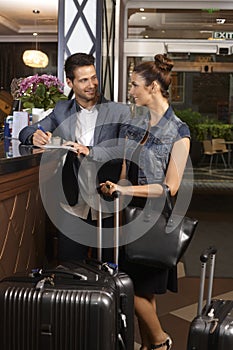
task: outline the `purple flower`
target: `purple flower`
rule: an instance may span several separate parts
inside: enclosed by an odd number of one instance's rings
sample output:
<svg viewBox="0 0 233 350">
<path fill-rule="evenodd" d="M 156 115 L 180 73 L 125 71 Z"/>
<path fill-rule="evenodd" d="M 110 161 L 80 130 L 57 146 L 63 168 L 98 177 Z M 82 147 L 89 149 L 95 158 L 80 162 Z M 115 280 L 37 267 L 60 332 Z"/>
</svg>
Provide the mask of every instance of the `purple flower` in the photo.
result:
<svg viewBox="0 0 233 350">
<path fill-rule="evenodd" d="M 64 101 L 68 97 L 64 95 L 63 90 L 64 85 L 56 76 L 44 74 L 42 75 L 35 74 L 37 75 L 27 77 L 23 79 L 21 77 L 19 80 L 19 88 L 18 95 L 22 102 L 24 108 L 28 108 L 30 109 L 34 107 L 40 108 L 44 108 L 46 110 L 50 108 L 54 108 L 55 105 L 58 100 L 63 99 Z"/>
<path fill-rule="evenodd" d="M 20 87 L 19 92 L 21 97 L 25 92 L 25 91 L 30 90 L 30 92 L 35 93 L 39 83 L 43 84 L 48 88 L 52 87 L 52 86 L 56 87 L 62 94 L 63 90 L 64 84 L 56 77 L 52 75 L 48 75 L 44 74 L 40 76 L 37 73 L 36 75 L 27 77 L 23 79 L 21 83 L 20 82 Z"/>
</svg>

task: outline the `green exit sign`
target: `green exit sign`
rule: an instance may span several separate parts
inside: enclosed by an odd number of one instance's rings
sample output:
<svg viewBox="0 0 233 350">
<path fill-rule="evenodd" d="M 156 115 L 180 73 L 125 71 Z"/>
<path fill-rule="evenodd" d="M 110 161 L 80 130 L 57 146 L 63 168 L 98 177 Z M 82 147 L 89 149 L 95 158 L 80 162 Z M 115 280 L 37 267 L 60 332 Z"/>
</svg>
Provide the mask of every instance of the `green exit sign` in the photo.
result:
<svg viewBox="0 0 233 350">
<path fill-rule="evenodd" d="M 233 32 L 214 32 L 213 34 L 213 38 L 216 39 L 229 40 L 233 40 Z"/>
</svg>

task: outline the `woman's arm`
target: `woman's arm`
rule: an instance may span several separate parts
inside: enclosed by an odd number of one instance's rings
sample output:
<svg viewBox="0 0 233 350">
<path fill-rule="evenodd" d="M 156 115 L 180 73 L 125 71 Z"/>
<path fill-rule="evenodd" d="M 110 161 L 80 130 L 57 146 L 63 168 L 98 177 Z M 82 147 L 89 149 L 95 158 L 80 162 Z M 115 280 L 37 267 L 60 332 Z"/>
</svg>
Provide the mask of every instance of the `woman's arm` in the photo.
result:
<svg viewBox="0 0 233 350">
<path fill-rule="evenodd" d="M 189 152 L 190 142 L 189 138 L 184 138 L 174 143 L 166 175 L 164 182 L 170 189 L 172 197 L 176 194 L 179 188 L 182 178 L 186 164 Z M 115 190 L 120 191 L 122 195 L 136 196 L 141 197 L 160 197 L 163 193 L 163 187 L 159 184 L 140 185 L 134 186 L 124 186 L 113 183 L 109 181 L 105 181 L 107 182 L 101 185 L 103 193 L 108 194 L 112 194 Z M 122 176 L 124 175 L 125 169 L 125 161 L 122 170 Z M 121 177 L 122 179 L 126 177 Z"/>
<path fill-rule="evenodd" d="M 164 183 L 165 183 L 169 186 L 172 197 L 176 194 L 179 188 L 183 175 L 187 161 L 189 153 L 190 145 L 190 139 L 188 138 L 182 138 L 182 139 L 174 143 L 172 151 L 171 156 L 166 175 Z"/>
</svg>

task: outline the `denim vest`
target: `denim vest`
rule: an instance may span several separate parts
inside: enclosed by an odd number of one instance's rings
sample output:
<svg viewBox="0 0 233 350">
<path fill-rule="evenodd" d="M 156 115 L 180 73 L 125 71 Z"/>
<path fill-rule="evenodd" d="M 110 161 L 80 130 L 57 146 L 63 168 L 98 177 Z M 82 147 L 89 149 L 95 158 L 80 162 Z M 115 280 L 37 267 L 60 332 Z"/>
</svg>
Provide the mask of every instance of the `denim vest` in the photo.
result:
<svg viewBox="0 0 233 350">
<path fill-rule="evenodd" d="M 162 183 L 165 177 L 170 158 L 171 151 L 174 143 L 178 140 L 185 137 L 190 137 L 190 132 L 188 126 L 175 115 L 173 110 L 170 106 L 164 115 L 156 126 L 151 127 L 146 143 L 141 146 L 141 150 L 137 164 L 139 168 L 138 177 L 138 184 L 141 185 L 155 183 Z M 136 117 L 132 119 L 125 132 L 126 137 L 125 140 L 125 150 L 126 168 L 128 172 L 130 162 L 136 149 L 140 144 L 145 136 L 148 129 L 150 115 L 148 112 L 146 116 Z"/>
</svg>

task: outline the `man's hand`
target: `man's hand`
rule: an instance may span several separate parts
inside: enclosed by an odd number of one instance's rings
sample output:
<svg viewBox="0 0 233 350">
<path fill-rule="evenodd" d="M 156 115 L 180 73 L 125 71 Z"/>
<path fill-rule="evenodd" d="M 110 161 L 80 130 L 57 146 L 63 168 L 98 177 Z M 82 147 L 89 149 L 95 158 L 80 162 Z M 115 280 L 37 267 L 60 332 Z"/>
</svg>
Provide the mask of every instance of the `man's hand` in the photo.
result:
<svg viewBox="0 0 233 350">
<path fill-rule="evenodd" d="M 88 156 L 90 152 L 90 149 L 88 147 L 78 143 L 70 141 L 68 141 L 63 144 L 63 145 L 68 146 L 72 146 L 76 150 L 78 155 L 82 154 L 86 156 Z"/>
<path fill-rule="evenodd" d="M 43 146 L 51 141 L 52 133 L 48 132 L 43 132 L 43 131 L 39 129 L 34 132 L 32 140 L 33 145 L 39 147 Z"/>
</svg>

